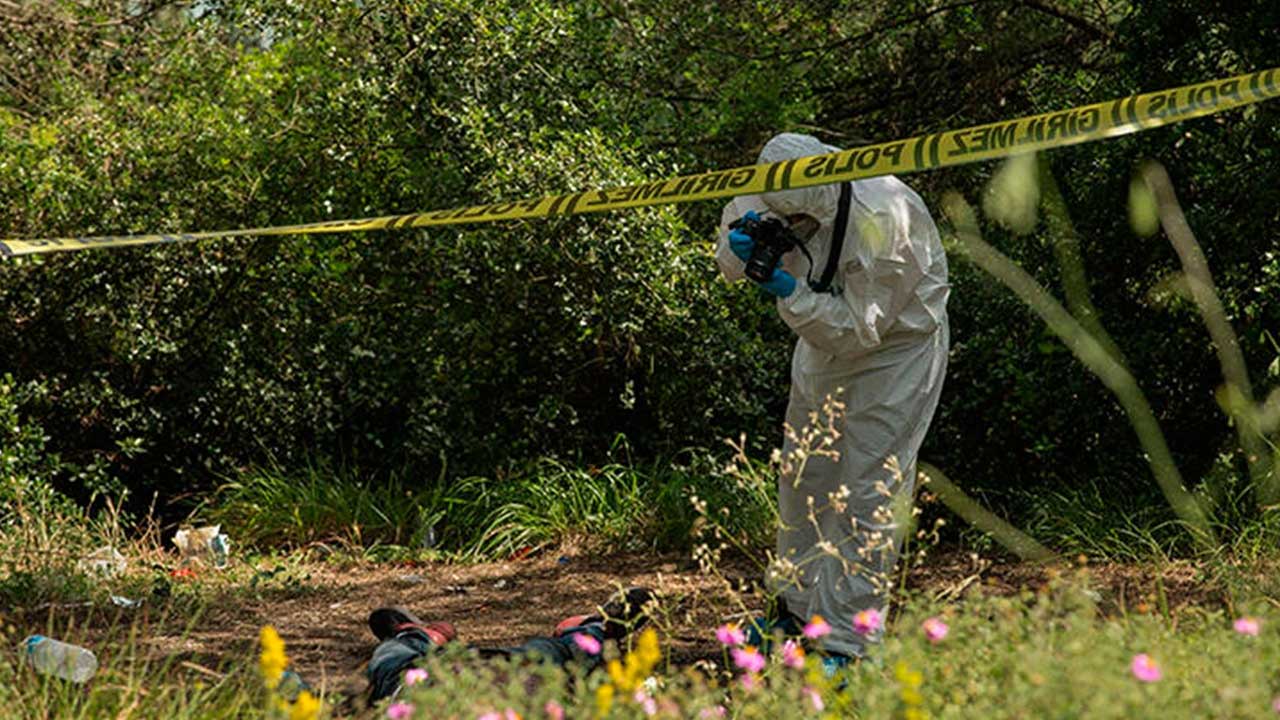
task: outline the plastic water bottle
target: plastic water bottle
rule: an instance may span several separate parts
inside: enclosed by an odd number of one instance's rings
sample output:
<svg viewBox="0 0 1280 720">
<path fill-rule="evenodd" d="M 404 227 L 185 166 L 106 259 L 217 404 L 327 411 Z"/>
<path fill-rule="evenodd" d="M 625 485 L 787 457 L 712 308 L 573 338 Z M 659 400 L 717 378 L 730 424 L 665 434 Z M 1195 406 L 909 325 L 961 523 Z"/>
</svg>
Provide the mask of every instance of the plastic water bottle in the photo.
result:
<svg viewBox="0 0 1280 720">
<path fill-rule="evenodd" d="M 27 658 L 38 673 L 52 675 L 76 683 L 84 683 L 94 675 L 99 664 L 93 653 L 87 649 L 39 635 L 32 635 L 23 642 Z"/>
<path fill-rule="evenodd" d="M 224 534 L 219 533 L 213 537 L 208 541 L 208 547 L 213 559 L 213 564 L 216 569 L 224 569 L 228 566 L 229 544 L 229 538 Z"/>
</svg>

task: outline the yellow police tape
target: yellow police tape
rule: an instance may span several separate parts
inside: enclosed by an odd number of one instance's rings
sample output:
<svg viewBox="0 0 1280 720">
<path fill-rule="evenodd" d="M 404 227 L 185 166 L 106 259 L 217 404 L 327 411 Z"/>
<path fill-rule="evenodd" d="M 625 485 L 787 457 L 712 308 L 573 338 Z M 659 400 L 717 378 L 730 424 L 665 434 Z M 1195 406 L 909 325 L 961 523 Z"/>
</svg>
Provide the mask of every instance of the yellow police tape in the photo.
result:
<svg viewBox="0 0 1280 720">
<path fill-rule="evenodd" d="M 1232 109 L 1280 96 L 1280 68 L 1054 112 L 850 149 L 836 153 L 678 177 L 648 183 L 521 200 L 382 217 L 246 229 L 175 234 L 0 240 L 0 255 L 6 256 L 232 237 L 335 233 L 448 225 L 572 215 L 636 207 L 699 201 L 920 171 L 1104 139 Z"/>
</svg>

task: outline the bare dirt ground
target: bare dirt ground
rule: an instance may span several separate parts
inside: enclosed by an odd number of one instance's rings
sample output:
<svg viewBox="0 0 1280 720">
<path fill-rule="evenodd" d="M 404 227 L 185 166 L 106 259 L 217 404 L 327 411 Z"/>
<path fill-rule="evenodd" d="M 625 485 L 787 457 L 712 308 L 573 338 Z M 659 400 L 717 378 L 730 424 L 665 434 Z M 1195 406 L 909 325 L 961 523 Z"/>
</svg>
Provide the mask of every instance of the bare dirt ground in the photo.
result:
<svg viewBox="0 0 1280 720">
<path fill-rule="evenodd" d="M 403 605 L 425 620 L 445 619 L 455 624 L 461 641 L 481 646 L 512 646 L 531 636 L 546 635 L 566 616 L 591 611 L 620 586 L 643 585 L 656 589 L 664 599 L 664 642 L 678 664 L 719 657 L 711 630 L 726 620 L 742 621 L 759 612 L 762 598 L 755 588 L 760 571 L 744 559 L 723 564 L 720 577 L 704 575 L 683 555 L 566 556 L 553 551 L 520 560 L 469 565 L 443 564 L 306 563 L 290 569 L 292 580 L 253 588 L 214 577 L 205 595 L 211 598 L 203 613 L 178 617 L 155 602 L 134 610 L 54 606 L 18 612 L 18 629 L 38 632 L 56 628 L 110 647 L 131 631 L 150 657 L 168 659 L 197 672 L 214 673 L 255 658 L 258 629 L 270 623 L 281 633 L 296 668 L 310 683 L 351 693 L 361 688 L 363 666 L 376 642 L 365 623 L 370 610 L 383 605 Z M 1088 566 L 1091 583 L 1103 598 L 1103 612 L 1152 612 L 1158 608 L 1161 585 L 1167 607 L 1221 603 L 1223 595 L 1191 564 L 1167 563 L 1158 566 L 1106 564 Z M 1060 569 L 989 560 L 961 553 L 936 554 L 908 574 L 907 587 L 945 600 L 956 599 L 978 587 L 989 593 L 1005 594 L 1042 587 Z M 240 580 L 256 571 L 241 566 Z"/>
</svg>

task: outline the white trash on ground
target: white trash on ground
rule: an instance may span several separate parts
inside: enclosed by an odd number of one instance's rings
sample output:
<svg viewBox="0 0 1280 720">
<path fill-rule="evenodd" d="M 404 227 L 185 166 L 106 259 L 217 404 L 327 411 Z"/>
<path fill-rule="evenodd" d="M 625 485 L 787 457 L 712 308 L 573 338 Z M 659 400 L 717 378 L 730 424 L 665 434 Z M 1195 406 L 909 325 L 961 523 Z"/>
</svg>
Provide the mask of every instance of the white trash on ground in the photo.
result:
<svg viewBox="0 0 1280 720">
<path fill-rule="evenodd" d="M 126 558 L 110 544 L 101 547 L 82 557 L 77 562 L 77 568 L 82 572 L 104 578 L 111 578 L 123 573 L 127 566 Z"/>
<path fill-rule="evenodd" d="M 25 639 L 23 645 L 27 659 L 38 673 L 55 676 L 76 683 L 85 683 L 96 673 L 98 662 L 93 653 L 87 649 L 40 635 L 34 635 Z"/>
<path fill-rule="evenodd" d="M 221 532 L 220 524 L 193 529 L 182 529 L 177 531 L 172 540 L 184 559 L 199 558 L 209 561 L 216 568 L 221 569 L 227 567 L 230 543 L 228 537 Z"/>
</svg>

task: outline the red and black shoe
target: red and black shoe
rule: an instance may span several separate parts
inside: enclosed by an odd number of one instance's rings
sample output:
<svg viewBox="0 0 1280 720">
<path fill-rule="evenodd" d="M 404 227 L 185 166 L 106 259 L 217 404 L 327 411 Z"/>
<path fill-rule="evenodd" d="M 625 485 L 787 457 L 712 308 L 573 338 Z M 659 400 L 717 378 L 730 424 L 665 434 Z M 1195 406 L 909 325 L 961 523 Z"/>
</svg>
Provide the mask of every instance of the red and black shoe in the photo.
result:
<svg viewBox="0 0 1280 720">
<path fill-rule="evenodd" d="M 394 606 L 378 608 L 371 613 L 368 620 L 369 627 L 379 641 L 384 641 L 407 631 L 418 631 L 425 635 L 433 644 L 444 645 L 454 640 L 457 634 L 453 625 L 445 621 L 424 622 L 407 609 Z"/>
<path fill-rule="evenodd" d="M 656 596 L 652 590 L 640 586 L 616 592 L 596 613 L 571 616 L 558 623 L 553 633 L 553 637 L 559 637 L 574 629 L 592 625 L 602 625 L 605 639 L 618 640 L 644 626 L 648 620 L 645 609 L 647 604 L 654 600 Z"/>
</svg>

